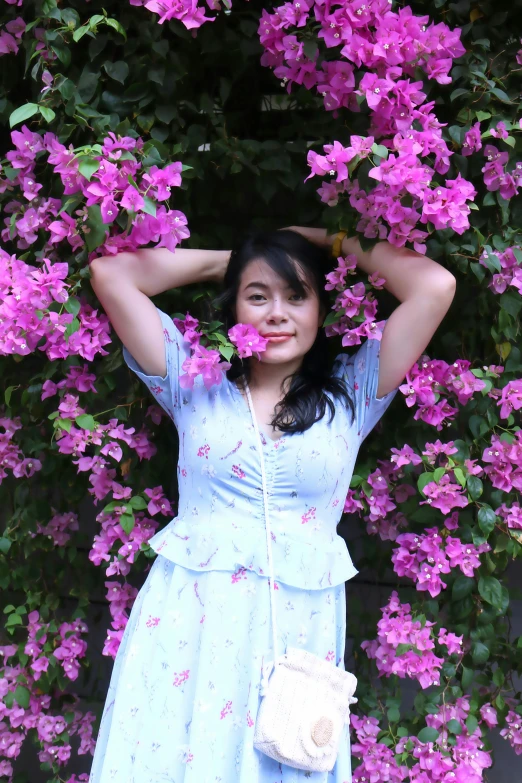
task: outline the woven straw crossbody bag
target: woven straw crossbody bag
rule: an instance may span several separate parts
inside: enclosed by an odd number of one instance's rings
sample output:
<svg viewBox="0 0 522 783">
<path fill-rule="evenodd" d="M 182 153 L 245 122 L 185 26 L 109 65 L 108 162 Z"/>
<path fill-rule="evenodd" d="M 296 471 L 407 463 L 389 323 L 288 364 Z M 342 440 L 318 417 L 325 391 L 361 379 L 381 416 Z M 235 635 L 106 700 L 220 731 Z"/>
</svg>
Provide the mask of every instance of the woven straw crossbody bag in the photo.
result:
<svg viewBox="0 0 522 783">
<path fill-rule="evenodd" d="M 277 761 L 295 768 L 308 771 L 331 771 L 335 764 L 344 727 L 349 722 L 350 708 L 358 700 L 353 695 L 357 686 L 357 678 L 352 674 L 306 650 L 287 646 L 285 654 L 277 655 L 277 629 L 270 522 L 263 448 L 249 389 L 245 384 L 247 398 L 258 445 L 261 467 L 268 561 L 271 623 L 274 661 L 272 670 L 267 673 L 263 679 L 261 690 L 261 699 L 256 720 L 253 743 L 255 748 Z"/>
</svg>

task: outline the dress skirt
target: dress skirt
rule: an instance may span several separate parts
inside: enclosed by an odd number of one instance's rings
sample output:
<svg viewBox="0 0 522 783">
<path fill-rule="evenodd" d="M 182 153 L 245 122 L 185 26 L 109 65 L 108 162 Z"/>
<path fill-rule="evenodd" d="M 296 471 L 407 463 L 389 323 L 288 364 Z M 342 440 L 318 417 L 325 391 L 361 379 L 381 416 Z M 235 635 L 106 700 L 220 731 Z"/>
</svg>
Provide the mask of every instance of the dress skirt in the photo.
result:
<svg viewBox="0 0 522 783">
<path fill-rule="evenodd" d="M 345 726 L 336 765 L 330 773 L 301 771 L 275 761 L 253 748 L 254 725 L 260 698 L 259 691 L 264 667 L 273 659 L 268 580 L 255 572 L 238 566 L 237 572 L 215 570 L 195 571 L 157 555 L 134 604 L 115 660 L 96 745 L 89 783 L 300 783 L 352 783 L 349 728 Z M 289 646 L 301 647 L 344 669 L 346 617 L 344 583 L 320 590 L 307 590 L 276 582 L 275 596 L 278 615 L 278 656 Z"/>
</svg>

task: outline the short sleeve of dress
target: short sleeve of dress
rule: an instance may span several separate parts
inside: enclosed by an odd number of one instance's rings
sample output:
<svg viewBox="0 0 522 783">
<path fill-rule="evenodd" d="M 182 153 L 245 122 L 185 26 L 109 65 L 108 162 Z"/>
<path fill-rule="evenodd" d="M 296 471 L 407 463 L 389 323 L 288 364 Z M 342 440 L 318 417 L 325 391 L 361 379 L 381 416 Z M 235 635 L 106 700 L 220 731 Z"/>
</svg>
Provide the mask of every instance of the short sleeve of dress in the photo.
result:
<svg viewBox="0 0 522 783">
<path fill-rule="evenodd" d="M 379 362 L 381 341 L 376 339 L 368 339 L 353 355 L 339 354 L 336 358 L 334 368 L 334 374 L 344 379 L 355 403 L 356 431 L 361 444 L 381 418 L 397 393 L 398 387 L 382 397 L 378 398 L 376 394 L 378 386 L 379 372 Z"/>
<path fill-rule="evenodd" d="M 123 357 L 128 366 L 143 382 L 156 400 L 167 413 L 172 420 L 176 421 L 178 412 L 181 406 L 181 388 L 179 382 L 179 376 L 183 373 L 182 366 L 185 359 L 190 357 L 190 345 L 184 341 L 183 336 L 169 316 L 160 309 L 156 308 L 162 322 L 167 373 L 164 378 L 158 375 L 147 375 L 124 345 L 123 352 Z"/>
</svg>

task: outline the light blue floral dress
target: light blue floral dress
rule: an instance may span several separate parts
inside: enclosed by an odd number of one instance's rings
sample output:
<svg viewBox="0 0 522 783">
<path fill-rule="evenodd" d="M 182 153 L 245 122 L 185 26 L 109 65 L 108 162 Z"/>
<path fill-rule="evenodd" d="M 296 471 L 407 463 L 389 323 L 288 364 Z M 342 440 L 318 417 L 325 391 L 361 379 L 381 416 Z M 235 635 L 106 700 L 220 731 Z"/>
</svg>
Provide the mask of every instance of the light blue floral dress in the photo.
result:
<svg viewBox="0 0 522 783">
<path fill-rule="evenodd" d="M 191 391 L 179 387 L 181 364 L 191 351 L 169 316 L 159 310 L 164 329 L 167 377 L 147 376 L 126 349 L 124 359 L 171 417 L 179 433 L 179 515 L 149 541 L 157 555 L 134 604 L 114 664 L 91 770 L 90 783 L 305 783 L 351 783 L 350 737 L 347 726 L 334 769 L 330 773 L 304 772 L 278 763 L 252 747 L 261 678 L 273 656 L 271 636 L 267 557 L 259 450 L 247 402 L 237 387 L 224 376 L 222 384 L 207 390 L 199 377 Z M 261 431 L 271 514 L 273 555 L 278 619 L 278 655 L 289 646 L 301 647 L 343 668 L 346 630 L 345 582 L 357 573 L 343 539 L 336 533 L 360 444 L 384 413 L 398 390 L 376 399 L 380 341 L 369 340 L 351 357 L 340 354 L 333 370 L 347 380 L 356 408 L 355 422 L 341 403 L 336 403 L 336 414 L 330 425 L 328 414 L 304 433 L 284 434 L 275 442 Z"/>
</svg>

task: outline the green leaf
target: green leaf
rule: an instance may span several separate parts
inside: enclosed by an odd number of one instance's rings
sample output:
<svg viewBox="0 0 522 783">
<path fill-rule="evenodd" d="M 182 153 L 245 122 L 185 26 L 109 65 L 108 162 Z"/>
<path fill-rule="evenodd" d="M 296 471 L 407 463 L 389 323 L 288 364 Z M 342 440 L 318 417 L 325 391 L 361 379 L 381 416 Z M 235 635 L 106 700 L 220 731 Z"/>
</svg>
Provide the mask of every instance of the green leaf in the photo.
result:
<svg viewBox="0 0 522 783">
<path fill-rule="evenodd" d="M 90 180 L 93 174 L 98 170 L 100 166 L 100 162 L 89 157 L 84 157 L 80 159 L 78 167 L 79 173 L 83 176 L 88 180 Z"/>
<path fill-rule="evenodd" d="M 87 208 L 89 217 L 86 223 L 87 223 L 88 233 L 85 234 L 85 239 L 88 251 L 93 251 L 94 250 L 105 241 L 105 239 L 107 228 L 103 222 L 101 214 L 100 204 L 95 204 Z"/>
<path fill-rule="evenodd" d="M 424 488 L 430 483 L 434 481 L 433 472 L 423 472 L 419 477 L 417 483 L 417 487 L 419 492 L 423 492 Z"/>
<path fill-rule="evenodd" d="M 89 26 L 87 25 L 82 25 L 74 31 L 73 36 L 73 38 L 74 42 L 78 42 L 88 31 L 89 33 Z"/>
<path fill-rule="evenodd" d="M 40 113 L 46 121 L 47 122 L 52 122 L 56 116 L 55 112 L 51 109 L 51 108 L 43 106 L 39 106 L 39 109 Z"/>
<path fill-rule="evenodd" d="M 466 721 L 465 722 L 468 733 L 469 734 L 471 734 L 477 729 L 478 725 L 478 721 L 477 717 L 473 715 L 469 715 Z"/>
<path fill-rule="evenodd" d="M 475 584 L 474 578 L 466 576 L 462 574 L 456 578 L 452 588 L 452 598 L 457 601 L 461 600 L 467 596 L 473 591 Z"/>
<path fill-rule="evenodd" d="M 503 672 L 500 668 L 497 668 L 493 674 L 492 678 L 493 682 L 497 687 L 501 687 L 504 683 L 505 679 L 505 676 Z"/>
<path fill-rule="evenodd" d="M 318 45 L 316 40 L 310 39 L 305 39 L 303 46 L 303 52 L 306 57 L 311 60 L 315 61 L 318 51 Z"/>
<path fill-rule="evenodd" d="M 476 500 L 482 495 L 483 489 L 483 484 L 480 478 L 471 474 L 467 479 L 467 488 L 469 493 L 472 500 Z"/>
<path fill-rule="evenodd" d="M 436 742 L 439 736 L 439 732 L 435 728 L 431 727 L 425 727 L 418 733 L 417 737 L 419 741 L 425 743 L 432 742 Z"/>
<path fill-rule="evenodd" d="M 455 467 L 453 472 L 455 477 L 457 481 L 462 487 L 466 487 L 466 478 L 461 468 L 457 467 Z"/>
<path fill-rule="evenodd" d="M 144 510 L 148 504 L 146 500 L 141 496 L 135 496 L 130 499 L 129 503 L 130 507 L 134 510 Z"/>
<path fill-rule="evenodd" d="M 115 80 L 123 84 L 128 76 L 129 74 L 129 65 L 124 60 L 120 60 L 115 62 L 107 61 L 102 65 L 104 69 L 110 78 Z"/>
<path fill-rule="evenodd" d="M 452 734 L 456 735 L 460 735 L 462 732 L 462 727 L 459 721 L 455 719 L 452 719 L 446 724 L 448 729 Z"/>
<path fill-rule="evenodd" d="M 68 338 L 69 337 L 80 329 L 80 321 L 75 316 L 69 324 L 68 324 L 66 329 L 64 333 L 64 337 Z"/>
<path fill-rule="evenodd" d="M 99 23 L 103 22 L 107 19 L 104 15 L 100 14 L 96 14 L 91 17 L 89 21 L 89 27 L 92 29 L 96 28 L 96 27 Z"/>
<path fill-rule="evenodd" d="M 484 435 L 489 431 L 489 427 L 484 417 L 473 414 L 469 419 L 468 425 L 475 439 L 479 439 L 483 435 Z"/>
<path fill-rule="evenodd" d="M 19 706 L 25 709 L 29 709 L 30 697 L 30 693 L 29 689 L 21 685 L 17 685 L 14 693 L 14 697 Z"/>
<path fill-rule="evenodd" d="M 510 99 L 508 94 L 503 90 L 499 88 L 495 87 L 494 87 L 490 89 L 491 93 L 500 100 L 505 103 L 512 103 L 511 99 Z"/>
<path fill-rule="evenodd" d="M 438 467 L 433 473 L 433 478 L 438 484 L 440 480 L 445 474 L 447 470 L 443 467 Z"/>
<path fill-rule="evenodd" d="M 7 554 L 12 545 L 12 541 L 7 538 L 1 535 L 0 540 L 0 552 L 3 554 Z"/>
<path fill-rule="evenodd" d="M 234 350 L 233 346 L 219 346 L 219 350 L 220 354 L 224 357 L 226 361 L 230 361 L 231 358 L 234 352 Z"/>
<path fill-rule="evenodd" d="M 81 308 L 81 304 L 79 300 L 75 297 L 69 297 L 69 299 L 64 302 L 64 307 L 67 312 L 76 316 L 77 316 Z"/>
<path fill-rule="evenodd" d="M 371 152 L 381 158 L 386 159 L 388 158 L 389 150 L 386 146 L 374 143 L 371 148 Z"/>
<path fill-rule="evenodd" d="M 11 627 L 17 625 L 22 625 L 23 623 L 22 619 L 20 615 L 16 613 L 13 613 L 8 616 L 8 619 L 5 625 L 6 628 Z"/>
<path fill-rule="evenodd" d="M 480 263 L 476 262 L 470 262 L 470 267 L 477 278 L 481 283 L 484 278 L 486 273 L 484 267 Z"/>
<path fill-rule="evenodd" d="M 157 118 L 166 124 L 170 124 L 170 123 L 178 114 L 177 108 L 173 105 L 164 105 L 156 107 L 155 112 Z"/>
<path fill-rule="evenodd" d="M 467 691 L 470 687 L 473 681 L 474 677 L 474 673 L 472 669 L 462 666 L 462 675 L 461 682 L 463 690 Z"/>
<path fill-rule="evenodd" d="M 500 298 L 500 305 L 502 309 L 506 310 L 509 314 L 515 318 L 517 318 L 521 308 L 522 308 L 522 298 L 518 295 L 513 294 L 509 293 L 503 293 Z"/>
<path fill-rule="evenodd" d="M 5 390 L 4 397 L 5 403 L 8 407 L 10 405 L 10 401 L 13 390 L 15 390 L 16 386 L 10 386 Z"/>
<path fill-rule="evenodd" d="M 488 660 L 490 653 L 489 647 L 485 643 L 478 641 L 474 641 L 471 646 L 471 650 L 472 660 L 474 665 L 480 665 L 484 663 Z"/>
<path fill-rule="evenodd" d="M 478 513 L 478 520 L 479 526 L 483 533 L 487 536 L 495 527 L 496 520 L 496 516 L 493 510 L 488 506 L 483 506 Z"/>
<path fill-rule="evenodd" d="M 501 609 L 503 605 L 503 592 L 501 583 L 498 579 L 491 575 L 481 576 L 478 583 L 478 589 L 479 593 L 483 599 L 497 609 Z"/>
<path fill-rule="evenodd" d="M 14 605 L 10 604 L 3 609 L 3 611 L 6 615 L 7 614 L 14 611 L 15 609 Z"/>
<path fill-rule="evenodd" d="M 85 430 L 89 431 L 93 431 L 95 427 L 96 422 L 92 415 L 88 414 L 80 414 L 75 420 L 75 424 Z"/>
<path fill-rule="evenodd" d="M 144 205 L 142 211 L 155 217 L 157 209 L 156 204 L 150 197 L 144 195 Z"/>
<path fill-rule="evenodd" d="M 115 19 L 111 18 L 107 18 L 105 21 L 108 26 L 116 30 L 120 34 L 127 40 L 127 35 L 125 30 L 120 23 Z"/>
<path fill-rule="evenodd" d="M 469 89 L 467 88 L 458 88 L 454 90 L 453 90 L 451 94 L 450 95 L 450 101 L 452 102 L 457 98 L 462 96 L 463 95 L 468 95 L 469 93 Z"/>
<path fill-rule="evenodd" d="M 12 112 L 9 118 L 9 123 L 11 128 L 20 123 L 25 121 L 39 112 L 39 106 L 34 103 L 27 103 Z"/>
<path fill-rule="evenodd" d="M 400 712 L 398 708 L 396 707 L 391 707 L 387 712 L 387 718 L 389 722 L 393 723 L 397 723 L 400 719 Z"/>
<path fill-rule="evenodd" d="M 72 431 L 71 430 L 72 424 L 72 420 L 67 418 L 56 418 L 55 421 L 54 426 L 59 429 L 62 429 L 68 432 Z"/>
<path fill-rule="evenodd" d="M 134 515 L 132 512 L 128 513 L 123 513 L 119 518 L 119 522 L 122 528 L 127 535 L 131 533 L 135 525 L 135 520 Z"/>
</svg>

